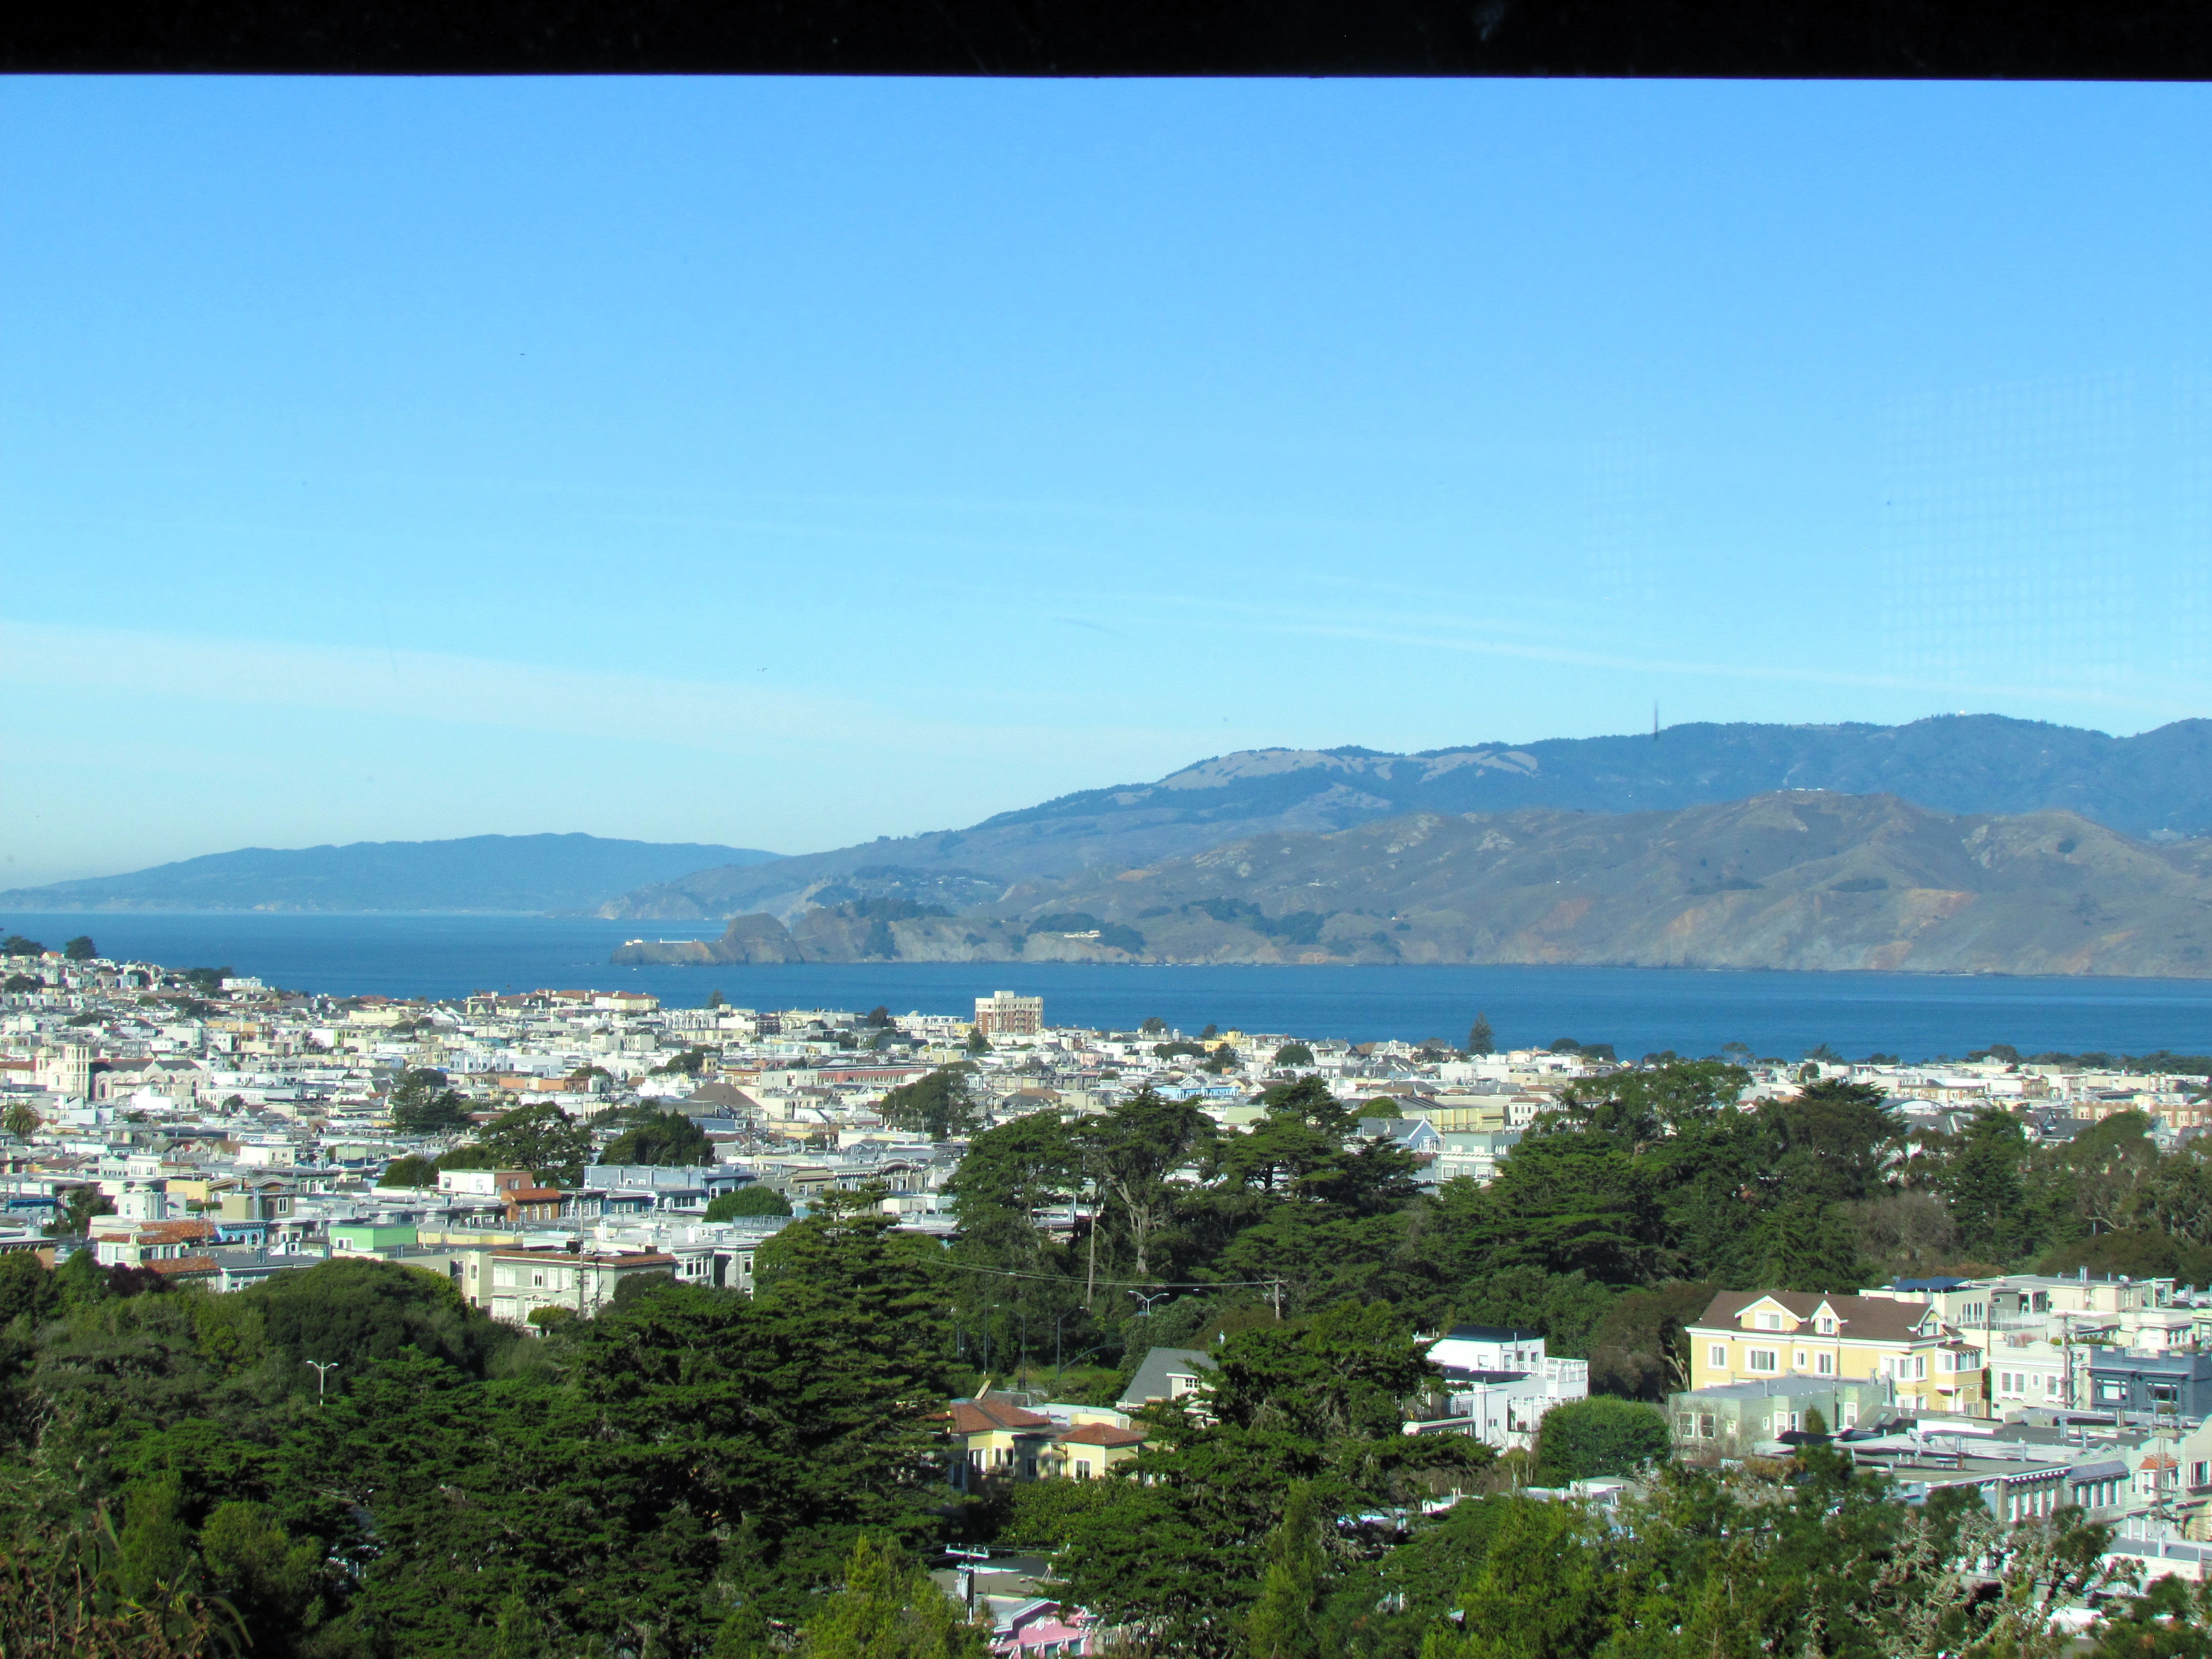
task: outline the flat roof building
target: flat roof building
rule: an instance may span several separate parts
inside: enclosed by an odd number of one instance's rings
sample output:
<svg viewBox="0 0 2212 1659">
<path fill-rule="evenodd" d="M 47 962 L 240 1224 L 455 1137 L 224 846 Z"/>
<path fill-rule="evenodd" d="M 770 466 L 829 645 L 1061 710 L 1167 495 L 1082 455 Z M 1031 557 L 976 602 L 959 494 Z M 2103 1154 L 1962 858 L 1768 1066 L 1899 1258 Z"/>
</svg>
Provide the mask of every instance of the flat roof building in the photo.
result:
<svg viewBox="0 0 2212 1659">
<path fill-rule="evenodd" d="M 1043 1029 L 1042 997 L 1024 997 L 1010 991 L 1000 990 L 988 998 L 975 998 L 975 1028 L 987 1037 L 1040 1035 Z"/>
</svg>

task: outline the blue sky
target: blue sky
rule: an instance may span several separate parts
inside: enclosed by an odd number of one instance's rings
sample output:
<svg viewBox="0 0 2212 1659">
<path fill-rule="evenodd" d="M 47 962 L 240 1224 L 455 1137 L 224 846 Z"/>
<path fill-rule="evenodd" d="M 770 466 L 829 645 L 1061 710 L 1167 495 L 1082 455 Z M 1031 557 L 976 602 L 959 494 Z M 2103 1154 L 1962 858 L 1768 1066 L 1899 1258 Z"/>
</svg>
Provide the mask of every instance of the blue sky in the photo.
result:
<svg viewBox="0 0 2212 1659">
<path fill-rule="evenodd" d="M 107 872 L 229 847 L 556 830 L 805 849 L 951 824 L 1249 745 L 1417 747 L 1640 729 L 1650 719 L 1883 721 L 1972 708 L 2131 732 L 2212 708 L 2212 94 L 2203 88 L 1545 83 L 12 80 L 0 91 L 0 885 Z"/>
</svg>

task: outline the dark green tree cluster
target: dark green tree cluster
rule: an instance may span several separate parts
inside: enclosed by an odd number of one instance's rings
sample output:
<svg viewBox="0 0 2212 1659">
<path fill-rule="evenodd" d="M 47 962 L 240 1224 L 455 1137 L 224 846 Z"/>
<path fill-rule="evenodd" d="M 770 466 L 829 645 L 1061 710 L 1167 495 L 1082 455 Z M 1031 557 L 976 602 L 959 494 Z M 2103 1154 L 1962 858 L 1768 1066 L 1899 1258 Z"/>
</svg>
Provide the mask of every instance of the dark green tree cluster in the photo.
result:
<svg viewBox="0 0 2212 1659">
<path fill-rule="evenodd" d="M 1142 1092 L 1109 1112 L 1070 1123 L 1042 1113 L 975 1135 L 952 1184 L 963 1220 L 957 1247 L 963 1353 L 980 1371 L 1093 1354 L 1127 1370 L 1147 1346 L 1221 1334 L 1255 1307 L 1298 1315 L 1360 1299 L 1388 1301 L 1431 1330 L 1462 1320 L 1540 1329 L 1556 1352 L 1589 1358 L 1599 1391 L 1655 1401 L 1683 1383 L 1681 1336 L 1720 1287 L 1850 1291 L 1896 1276 L 2033 1265 L 2212 1279 L 2212 1163 L 2189 1148 L 2160 1156 L 2139 1115 L 2112 1118 L 2069 1144 L 2033 1148 L 2017 1116 L 1990 1110 L 1958 1137 L 1908 1136 L 1873 1087 L 1832 1079 L 1808 1082 L 1793 1097 L 1739 1108 L 1749 1073 L 1719 1060 L 1668 1060 L 1577 1081 L 1503 1159 L 1488 1185 L 1458 1180 L 1424 1196 L 1413 1160 L 1385 1140 L 1362 1139 L 1351 1115 L 1316 1077 L 1271 1087 L 1249 1133 L 1224 1133 L 1195 1106 Z"/>
<path fill-rule="evenodd" d="M 575 1187 L 581 1180 L 583 1169 L 593 1158 L 592 1131 L 574 1121 L 556 1102 L 542 1100 L 510 1109 L 486 1127 L 477 1140 L 442 1155 L 436 1162 L 441 1169 L 523 1169 L 559 1186 Z"/>
<path fill-rule="evenodd" d="M 884 1121 L 891 1127 L 920 1132 L 936 1142 L 962 1135 L 975 1118 L 975 1109 L 969 1091 L 969 1072 L 949 1066 L 938 1069 L 911 1083 L 889 1090 L 879 1106 Z"/>
<path fill-rule="evenodd" d="M 1097 1503 L 1069 1516 L 1060 1565 L 1067 1595 L 1109 1621 L 1148 1630 L 1170 1652 L 1200 1655 L 1313 1653 L 1313 1601 L 1321 1589 L 1323 1517 L 1352 1516 L 1378 1507 L 1416 1505 L 1442 1481 L 1467 1478 L 1491 1460 L 1489 1447 L 1464 1436 L 1409 1437 L 1402 1432 L 1402 1401 L 1423 1391 L 1435 1370 L 1393 1309 L 1368 1304 L 1243 1331 L 1220 1347 L 1218 1378 L 1202 1414 L 1184 1402 L 1155 1411 L 1153 1437 L 1125 1477 L 1105 1484 Z"/>
<path fill-rule="evenodd" d="M 714 1162 L 714 1143 L 696 1122 L 681 1112 L 640 1106 L 619 1119 L 620 1132 L 599 1153 L 599 1161 L 605 1164 L 696 1167 Z"/>
<path fill-rule="evenodd" d="M 593 1659 L 982 1659 L 988 1636 L 921 1574 L 920 1556 L 962 1530 L 1050 1553 L 1067 1596 L 1122 1628 L 1138 1650 L 1212 1659 L 1754 1659 L 1778 1653 L 1844 1659 L 1940 1652 L 1990 1659 L 2058 1655 L 2049 1611 L 2099 1585 L 2103 1532 L 2069 1511 L 2006 1529 L 1967 1492 L 1909 1508 L 1816 1437 L 1779 1476 L 1654 1469 L 1665 1439 L 1650 1407 L 1601 1398 L 1547 1416 L 1530 1472 L 1550 1482 L 1638 1469 L 1652 1489 L 1611 1516 L 1517 1494 L 1513 1470 L 1470 1437 L 1403 1433 L 1404 1407 L 1435 1382 L 1409 1312 L 1371 1296 L 1334 1295 L 1304 1315 L 1256 1309 L 1217 1344 L 1208 1393 L 1153 1409 L 1145 1449 L 1114 1478 L 1037 1484 L 986 1507 L 952 1502 L 936 1426 L 955 1364 L 957 1263 L 933 1240 L 899 1233 L 868 1194 L 835 1194 L 760 1249 L 757 1297 L 649 1279 L 608 1308 L 524 1337 L 466 1308 L 443 1275 L 373 1261 L 335 1261 L 223 1297 L 76 1255 L 55 1273 L 22 1253 L 0 1256 L 0 1651 L 29 1654 Z M 1279 1100 L 1265 1152 L 1230 1186 L 1225 1147 L 1155 1100 L 1118 1127 L 1022 1119 L 962 1178 L 977 1228 L 1014 1225 L 1092 1167 L 1105 1202 L 1098 1242 L 1127 1257 L 1136 1249 L 1115 1209 L 1160 1206 L 1144 1248 L 1164 1260 L 1192 1249 L 1199 1223 L 1154 1188 L 1192 1198 L 1201 1221 L 1224 1194 L 1274 1191 L 1283 1205 L 1347 1205 L 1346 1165 L 1308 1149 L 1328 1120 L 1310 1096 Z M 2168 1583 L 2117 1601 L 2090 1641 L 2098 1658 L 2212 1659 L 2204 1593 Z M 1423 1505 L 1443 1492 L 1472 1493 L 1434 1516 Z"/>
<path fill-rule="evenodd" d="M 1158 1653 L 1229 1659 L 1748 1659 L 1778 1653 L 1856 1659 L 1918 1653 L 2057 1657 L 2072 1639 L 2051 1628 L 2051 1613 L 2110 1584 L 2100 1559 L 2108 1534 L 2072 1510 L 2006 1528 L 1971 1491 L 1942 1495 L 1918 1509 L 1897 1501 L 1887 1484 L 1815 1440 L 1781 1474 L 1714 1474 L 1668 1467 L 1657 1413 L 1631 1402 L 1600 1399 L 1547 1416 L 1539 1471 L 1559 1482 L 1613 1472 L 1644 1474 L 1650 1492 L 1606 1516 L 1573 1503 L 1531 1500 L 1475 1442 L 1399 1433 L 1395 1399 L 1422 1388 L 1423 1358 L 1385 1308 L 1344 1309 L 1231 1337 L 1206 1413 L 1183 1401 L 1152 1410 L 1153 1437 L 1137 1459 L 1095 1488 L 1018 1498 L 1001 1536 L 1054 1551 L 1064 1591 Z M 2099 1659 L 2131 1652 L 2205 1654 L 2204 1595 L 2170 1583 L 2141 1601 L 2122 1601 L 2099 1638 Z M 1431 1491 L 1481 1489 L 1430 1517 L 1419 1503 Z"/>
<path fill-rule="evenodd" d="M 453 1133 L 471 1127 L 471 1121 L 465 1097 L 450 1086 L 447 1073 L 434 1068 L 421 1067 L 406 1069 L 393 1083 L 386 1102 L 394 1131 L 404 1135 L 439 1135 Z"/>
<path fill-rule="evenodd" d="M 708 1062 L 708 1053 L 704 1048 L 695 1046 L 682 1050 L 653 1069 L 656 1074 L 684 1075 L 696 1078 L 706 1067 Z"/>
<path fill-rule="evenodd" d="M 758 1297 L 655 1281 L 605 1312 L 525 1339 L 465 1307 L 442 1275 L 372 1261 L 332 1261 L 227 1297 L 100 1268 L 82 1252 L 58 1273 L 21 1254 L 0 1262 L 0 1641 L 8 1653 L 636 1656 L 766 1655 L 828 1617 L 808 1652 L 844 1653 L 839 1632 L 883 1626 L 910 1644 L 852 1651 L 975 1656 L 979 1642 L 940 1597 L 917 1595 L 909 1551 L 934 1537 L 945 1488 L 931 1415 L 942 1401 L 949 1342 L 939 1246 L 892 1231 L 865 1196 L 840 1198 L 762 1249 Z M 325 1398 L 308 1360 L 330 1366 Z"/>
<path fill-rule="evenodd" d="M 2139 1112 L 2125 1112 L 2104 1119 L 2067 1142 L 2032 1148 L 2010 1114 L 1990 1110 L 1978 1115 L 1962 1136 L 1917 1148 L 1936 1165 L 1928 1182 L 1943 1196 L 1962 1254 L 1992 1263 L 2033 1261 L 2049 1270 L 2177 1276 L 2190 1283 L 2212 1283 L 2212 1164 L 2196 1140 L 2163 1155 L 2151 1138 L 2149 1120 Z"/>
<path fill-rule="evenodd" d="M 1316 1078 L 1267 1090 L 1265 1115 L 1248 1134 L 1224 1135 L 1200 1107 L 1142 1091 L 1109 1112 L 1069 1123 L 1049 1113 L 1030 1115 L 975 1136 L 951 1184 L 961 1214 L 961 1237 L 953 1249 L 964 1353 L 981 1369 L 1095 1352 L 1133 1362 L 1146 1346 L 1189 1337 L 1205 1322 L 1254 1306 L 1297 1312 L 1346 1300 L 1415 1301 L 1436 1287 L 1419 1261 L 1422 1216 L 1413 1158 L 1382 1143 L 1360 1141 L 1352 1118 Z M 1141 1297 L 1176 1285 L 1179 1306 L 1149 1314 Z"/>
<path fill-rule="evenodd" d="M 782 1193 L 765 1184 L 755 1183 L 716 1195 L 707 1206 L 704 1218 L 711 1223 L 746 1218 L 789 1216 L 793 1212 L 789 1200 Z"/>
</svg>

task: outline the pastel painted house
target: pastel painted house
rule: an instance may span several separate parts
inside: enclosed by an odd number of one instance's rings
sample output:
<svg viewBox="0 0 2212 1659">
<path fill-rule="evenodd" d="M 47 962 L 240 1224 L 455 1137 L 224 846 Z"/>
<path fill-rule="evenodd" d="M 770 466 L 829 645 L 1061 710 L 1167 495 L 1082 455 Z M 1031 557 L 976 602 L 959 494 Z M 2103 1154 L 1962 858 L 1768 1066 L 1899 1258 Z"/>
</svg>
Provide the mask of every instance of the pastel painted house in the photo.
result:
<svg viewBox="0 0 2212 1659">
<path fill-rule="evenodd" d="M 1984 1357 L 1929 1304 L 1885 1297 L 1790 1291 L 1723 1291 L 1686 1330 L 1692 1363 L 1692 1392 L 1794 1376 L 1887 1382 L 1898 1406 L 1905 1409 L 1979 1416 L 1988 1414 Z"/>
<path fill-rule="evenodd" d="M 988 1597 L 993 1625 L 990 1650 L 995 1659 L 1061 1659 L 1062 1656 L 1085 1656 L 1103 1651 L 1103 1643 L 1097 1616 L 1079 1609 L 1070 1609 L 1064 1617 L 1057 1603 L 1048 1599 Z"/>
<path fill-rule="evenodd" d="M 380 1255 L 397 1249 L 410 1249 L 417 1243 L 417 1228 L 412 1224 L 363 1221 L 333 1223 L 327 1229 L 331 1255 Z"/>
</svg>

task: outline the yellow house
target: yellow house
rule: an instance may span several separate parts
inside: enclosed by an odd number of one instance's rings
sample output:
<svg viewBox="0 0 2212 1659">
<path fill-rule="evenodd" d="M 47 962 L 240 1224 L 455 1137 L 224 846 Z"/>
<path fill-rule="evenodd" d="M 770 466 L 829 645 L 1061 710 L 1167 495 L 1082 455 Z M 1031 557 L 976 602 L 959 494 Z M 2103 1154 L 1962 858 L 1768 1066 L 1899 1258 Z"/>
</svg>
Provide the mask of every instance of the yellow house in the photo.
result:
<svg viewBox="0 0 2212 1659">
<path fill-rule="evenodd" d="M 1046 1455 L 1059 1431 L 1053 1419 L 987 1393 L 975 1399 L 951 1401 L 946 1414 L 951 1483 L 963 1492 L 978 1489 L 985 1479 L 1022 1481 L 1037 1479 L 1040 1460 Z"/>
<path fill-rule="evenodd" d="M 1045 1467 L 1051 1474 L 1062 1478 L 1085 1480 L 1103 1476 L 1118 1465 L 1137 1456 L 1147 1437 L 1143 1429 L 1121 1426 L 1110 1421 L 1091 1421 L 1076 1425 L 1059 1433 Z"/>
<path fill-rule="evenodd" d="M 1960 1337 L 1928 1303 L 1853 1295 L 1780 1291 L 1723 1292 L 1717 1295 L 1702 1316 L 1687 1328 L 1693 1390 L 1792 1376 L 1890 1382 L 1898 1402 L 1909 1409 L 1985 1416 L 1988 1399 L 1982 1354 Z"/>
</svg>

